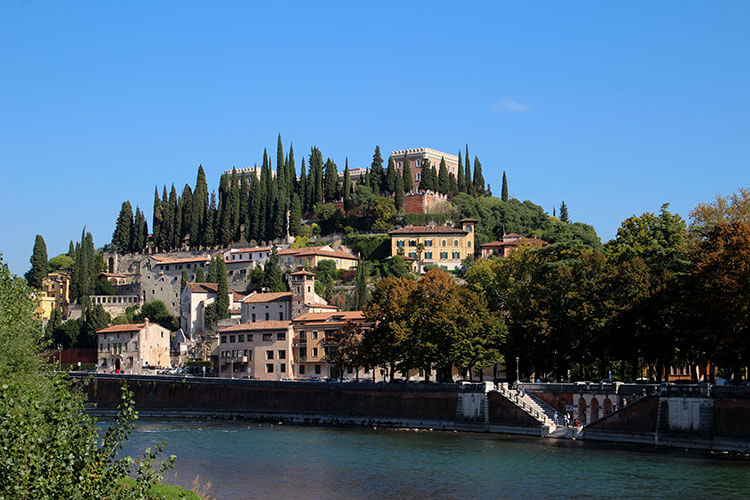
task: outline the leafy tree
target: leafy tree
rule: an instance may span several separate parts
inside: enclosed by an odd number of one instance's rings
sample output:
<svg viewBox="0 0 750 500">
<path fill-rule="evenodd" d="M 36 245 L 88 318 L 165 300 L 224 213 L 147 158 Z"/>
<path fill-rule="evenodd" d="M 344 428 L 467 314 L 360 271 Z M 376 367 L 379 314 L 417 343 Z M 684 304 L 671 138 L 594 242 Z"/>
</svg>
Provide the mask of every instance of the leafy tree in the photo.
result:
<svg viewBox="0 0 750 500">
<path fill-rule="evenodd" d="M 470 195 L 474 195 L 473 175 L 472 177 L 470 157 L 469 155 L 468 144 L 466 145 L 465 168 L 465 173 L 466 193 Z"/>
<path fill-rule="evenodd" d="M 352 206 L 357 207 L 361 209 L 366 210 L 373 204 L 375 200 L 375 196 L 370 188 L 365 184 L 359 184 L 355 187 L 352 199 Z"/>
<path fill-rule="evenodd" d="M 97 344 L 97 331 L 107 327 L 111 321 L 111 317 L 103 308 L 102 304 L 93 304 L 85 299 L 82 308 L 82 322 L 79 335 L 74 347 L 79 348 L 95 348 Z"/>
<path fill-rule="evenodd" d="M 213 244 L 213 228 L 206 218 L 209 211 L 209 199 L 205 173 L 202 165 L 199 165 L 196 181 L 195 189 L 193 190 L 190 225 L 190 243 L 192 248 L 197 248 L 201 245 L 205 245 L 209 237 L 202 237 L 206 232 L 211 231 L 210 244 Z M 154 236 L 157 236 L 155 231 Z"/>
<path fill-rule="evenodd" d="M 410 163 L 407 154 L 404 154 L 403 167 L 402 171 L 403 185 L 403 191 L 406 193 L 410 192 L 414 189 Z M 397 188 L 397 194 L 398 192 L 398 186 Z"/>
<path fill-rule="evenodd" d="M 220 276 L 219 262 L 217 257 L 212 257 L 209 263 L 208 274 L 207 278 L 209 283 L 218 283 Z"/>
<path fill-rule="evenodd" d="M 691 221 L 688 229 L 692 238 L 696 241 L 706 238 L 711 229 L 721 222 L 728 223 L 736 221 L 750 223 L 750 189 L 741 187 L 730 195 L 724 197 L 717 195 L 715 201 L 711 203 L 701 203 L 694 209 L 689 214 Z"/>
<path fill-rule="evenodd" d="M 457 181 L 455 175 L 451 172 L 448 177 L 449 177 L 449 192 L 453 197 L 458 192 L 458 188 Z"/>
<path fill-rule="evenodd" d="M 133 219 L 133 212 L 129 200 L 122 203 L 121 209 L 116 224 L 112 239 L 112 245 L 115 250 L 122 253 L 127 252 L 131 249 L 132 236 L 131 231 L 134 224 Z"/>
<path fill-rule="evenodd" d="M 508 201 L 509 197 L 508 187 L 508 183 L 506 173 L 504 170 L 503 175 L 502 182 L 501 197 L 502 201 Z"/>
<path fill-rule="evenodd" d="M 103 276 L 99 276 L 95 283 L 94 295 L 115 295 L 115 290 L 112 284 Z"/>
<path fill-rule="evenodd" d="M 74 258 L 75 254 L 74 245 L 72 239 L 69 243 L 69 249 L 67 254 L 66 255 L 72 259 Z"/>
<path fill-rule="evenodd" d="M 391 198 L 377 197 L 374 202 L 372 211 L 375 218 L 372 229 L 376 232 L 384 232 L 391 228 L 394 220 L 397 214 L 396 206 Z"/>
<path fill-rule="evenodd" d="M 388 261 L 386 266 L 388 272 L 390 276 L 398 278 L 402 278 L 408 276 L 410 272 L 409 268 L 402 257 L 397 255 L 391 257 Z"/>
<path fill-rule="evenodd" d="M 422 191 L 437 191 L 437 180 L 433 176 L 433 170 L 430 163 L 429 159 L 425 159 L 423 165 L 422 164 L 421 179 L 419 185 L 419 189 Z"/>
<path fill-rule="evenodd" d="M 118 455 L 131 432 L 137 415 L 132 400 L 132 394 L 124 388 L 122 401 L 117 416 L 102 438 L 95 420 L 84 413 L 84 399 L 64 376 L 56 376 L 37 354 L 39 348 L 40 328 L 33 312 L 35 305 L 30 288 L 9 272 L 6 265 L 0 262 L 0 353 L 0 385 L 0 411 L 3 417 L 0 421 L 0 496 L 7 498 L 145 498 L 148 491 L 174 463 L 173 455 L 156 470 L 150 466 L 163 448 L 163 443 L 148 451 L 142 461 Z M 129 476 L 135 476 L 134 487 L 127 489 L 118 487 Z"/>
<path fill-rule="evenodd" d="M 292 197 L 289 225 L 290 233 L 295 236 L 299 236 L 301 232 L 302 204 L 300 198 L 300 196 L 295 192 Z"/>
<path fill-rule="evenodd" d="M 144 303 L 141 308 L 140 311 L 133 315 L 133 319 L 138 322 L 141 322 L 148 318 L 150 322 L 158 324 L 171 331 L 177 330 L 179 327 L 179 319 L 170 314 L 163 302 L 158 300 Z"/>
<path fill-rule="evenodd" d="M 41 235 L 36 235 L 31 258 L 30 259 L 31 267 L 25 276 L 30 286 L 37 288 L 41 288 L 42 284 L 42 280 L 46 277 L 48 265 L 48 259 L 45 241 Z"/>
<path fill-rule="evenodd" d="M 216 306 L 216 315 L 217 319 L 223 319 L 229 317 L 229 292 L 227 280 L 227 272 L 225 263 L 223 257 L 217 256 L 216 258 L 218 271 L 219 277 L 218 275 L 217 297 L 215 302 Z"/>
<path fill-rule="evenodd" d="M 570 223 L 569 219 L 568 210 L 566 205 L 564 201 L 561 203 L 560 210 L 560 214 L 559 219 L 564 223 Z"/>
</svg>

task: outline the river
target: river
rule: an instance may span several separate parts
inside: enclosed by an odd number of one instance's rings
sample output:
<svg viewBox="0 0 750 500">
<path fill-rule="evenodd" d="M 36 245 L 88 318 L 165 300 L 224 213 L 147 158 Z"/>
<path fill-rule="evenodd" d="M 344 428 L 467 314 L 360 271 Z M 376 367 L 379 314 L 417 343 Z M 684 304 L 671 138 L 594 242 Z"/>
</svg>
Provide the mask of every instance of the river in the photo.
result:
<svg viewBox="0 0 750 500">
<path fill-rule="evenodd" d="M 140 420 L 124 451 L 132 455 L 162 440 L 167 442 L 166 453 L 177 455 L 176 467 L 165 481 L 190 488 L 196 479 L 204 487 L 210 482 L 207 494 L 216 499 L 300 499 L 337 498 L 359 499 L 418 498 L 444 499 L 493 498 L 599 498 L 680 499 L 699 498 L 750 499 L 750 462 L 746 460 L 729 460 L 680 451 L 661 452 L 640 448 L 526 437 L 468 433 L 382 430 L 260 424 L 249 422 Z"/>
</svg>

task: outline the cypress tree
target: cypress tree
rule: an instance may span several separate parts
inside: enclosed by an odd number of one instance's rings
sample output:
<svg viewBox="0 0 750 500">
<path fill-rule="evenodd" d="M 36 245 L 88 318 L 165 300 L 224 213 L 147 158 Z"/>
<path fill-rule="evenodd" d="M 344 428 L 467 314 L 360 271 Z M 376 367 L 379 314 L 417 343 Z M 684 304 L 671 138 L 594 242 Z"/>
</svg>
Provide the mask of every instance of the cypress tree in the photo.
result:
<svg viewBox="0 0 750 500">
<path fill-rule="evenodd" d="M 322 153 L 318 148 L 314 148 L 314 155 L 311 156 L 311 163 L 310 168 L 313 169 L 313 163 L 315 168 L 314 183 L 314 204 L 324 202 L 325 197 Z"/>
<path fill-rule="evenodd" d="M 567 206 L 564 201 L 563 201 L 560 207 L 560 214 L 559 218 L 562 222 L 567 223 L 569 223 L 569 219 L 568 210 Z"/>
<path fill-rule="evenodd" d="M 147 235 L 143 232 L 145 221 L 145 217 L 137 206 L 135 216 L 131 242 L 132 240 L 131 251 L 136 252 L 141 252 L 145 248 L 146 238 Z"/>
<path fill-rule="evenodd" d="M 192 214 L 192 200 L 193 196 L 192 191 L 189 185 L 185 184 L 180 200 L 181 214 L 181 221 L 180 225 L 181 229 L 180 234 L 180 244 L 186 236 L 190 234 Z"/>
<path fill-rule="evenodd" d="M 161 201 L 158 194 L 158 187 L 155 186 L 153 209 L 152 225 L 153 233 L 153 241 L 154 245 L 158 247 L 159 243 L 160 234 L 162 225 L 162 210 Z"/>
<path fill-rule="evenodd" d="M 343 200 L 344 208 L 346 212 L 351 208 L 352 186 L 352 182 L 348 164 L 348 157 L 346 158 L 343 185 Z"/>
<path fill-rule="evenodd" d="M 403 208 L 404 202 L 404 191 L 403 176 L 399 175 L 396 180 L 395 201 L 396 208 L 399 212 Z"/>
<path fill-rule="evenodd" d="M 42 236 L 37 234 L 35 238 L 32 254 L 30 258 L 31 268 L 26 274 L 25 277 L 30 286 L 36 288 L 41 288 L 42 284 L 42 280 L 47 276 L 48 258 L 46 244 Z"/>
<path fill-rule="evenodd" d="M 287 198 L 287 184 L 286 165 L 281 136 L 279 132 L 277 140 L 277 157 L 276 164 L 278 191 L 279 197 L 282 201 L 285 205 Z"/>
<path fill-rule="evenodd" d="M 418 187 L 422 191 L 435 191 L 436 189 L 435 183 L 431 176 L 431 164 L 429 159 L 425 159 L 422 168 L 421 175 L 421 179 Z"/>
<path fill-rule="evenodd" d="M 264 266 L 264 274 L 262 284 L 269 292 L 281 292 L 286 291 L 286 286 L 283 277 L 283 273 L 280 267 L 278 254 L 275 244 L 272 249 L 271 255 Z"/>
<path fill-rule="evenodd" d="M 439 192 L 439 176 L 436 165 L 431 165 L 430 168 L 430 182 L 432 187 L 432 191 L 435 192 Z"/>
<path fill-rule="evenodd" d="M 240 184 L 236 168 L 233 167 L 230 183 L 230 216 L 230 224 L 231 230 L 230 241 L 239 241 L 240 219 L 240 207 L 241 203 L 240 198 Z"/>
<path fill-rule="evenodd" d="M 172 216 L 170 213 L 170 205 L 165 184 L 163 188 L 161 204 L 162 208 L 162 215 L 160 235 L 160 239 L 157 245 L 164 251 L 168 251 L 170 245 L 172 234 L 172 229 L 170 225 L 172 221 Z"/>
<path fill-rule="evenodd" d="M 413 183 L 410 164 L 408 157 L 405 152 L 404 156 L 403 173 L 403 192 L 407 193 L 413 190 Z"/>
<path fill-rule="evenodd" d="M 170 210 L 170 231 L 171 231 L 169 243 L 170 248 L 179 248 L 180 244 L 181 222 L 181 213 L 179 207 L 176 190 L 174 184 L 172 184 L 169 198 Z"/>
<path fill-rule="evenodd" d="M 466 192 L 465 176 L 464 169 L 462 161 L 461 151 L 459 149 L 458 155 L 458 159 L 457 174 L 458 172 L 457 181 L 457 186 L 458 192 Z"/>
<path fill-rule="evenodd" d="M 209 247 L 216 245 L 216 240 L 215 223 L 217 213 L 216 206 L 216 192 L 212 191 L 210 198 L 210 204 L 205 207 L 203 218 L 202 216 L 204 228 L 202 235 L 202 242 L 204 246 Z"/>
<path fill-rule="evenodd" d="M 126 201 L 122 203 L 120 212 L 116 222 L 116 226 L 112 238 L 112 246 L 116 252 L 123 253 L 128 252 L 131 248 L 131 243 L 132 235 L 131 231 L 134 223 L 132 207 L 129 201 Z"/>
<path fill-rule="evenodd" d="M 239 192 L 239 222 L 235 238 L 238 242 L 241 239 L 242 231 L 247 231 L 249 219 L 249 195 L 250 197 L 249 187 L 246 176 L 243 173 L 241 176 Z"/>
<path fill-rule="evenodd" d="M 233 201 L 231 197 L 230 177 L 225 174 L 221 174 L 219 190 L 218 225 L 218 229 L 217 237 L 219 245 L 226 247 L 230 244 L 233 235 L 232 220 L 231 222 Z"/>
<path fill-rule="evenodd" d="M 385 190 L 387 189 L 387 182 L 385 178 L 385 173 L 383 167 L 383 160 L 379 146 L 380 145 L 376 145 L 370 170 L 370 186 L 373 192 L 376 196 L 381 194 Z"/>
<path fill-rule="evenodd" d="M 219 277 L 219 269 L 218 264 L 217 257 L 213 256 L 209 263 L 208 274 L 207 278 L 209 283 L 218 283 Z"/>
<path fill-rule="evenodd" d="M 445 162 L 444 158 L 441 158 L 438 179 L 438 191 L 442 194 L 448 194 L 450 187 L 450 182 L 448 174 L 447 166 Z"/>
<path fill-rule="evenodd" d="M 217 291 L 216 306 L 217 319 L 221 319 L 229 317 L 229 293 L 227 279 L 227 272 L 225 263 L 223 257 L 218 256 L 214 259 L 216 260 L 217 274 L 218 274 L 216 283 L 218 283 Z"/>
<path fill-rule="evenodd" d="M 508 183 L 506 173 L 504 170 L 502 180 L 501 197 L 502 201 L 508 201 L 509 197 L 508 188 Z"/>
<path fill-rule="evenodd" d="M 294 155 L 293 144 L 290 143 L 290 146 L 287 163 L 287 169 L 288 175 L 287 175 L 289 199 L 291 200 L 292 196 L 292 193 L 296 192 L 298 188 L 297 184 L 297 180 L 295 160 Z"/>
<path fill-rule="evenodd" d="M 290 233 L 295 236 L 298 236 L 301 232 L 301 222 L 302 210 L 300 197 L 297 193 L 293 193 L 292 198 L 289 223 L 290 229 Z"/>
<path fill-rule="evenodd" d="M 87 231 L 85 238 L 85 244 L 83 247 L 85 251 L 85 263 L 87 267 L 88 280 L 85 284 L 84 290 L 86 295 L 93 293 L 96 280 L 100 271 L 97 266 L 96 253 L 92 234 Z"/>
<path fill-rule="evenodd" d="M 338 173 L 336 164 L 329 158 L 328 158 L 325 164 L 325 202 L 332 202 L 339 199 L 339 194 Z"/>
<path fill-rule="evenodd" d="M 390 193 L 394 193 L 396 188 L 396 175 L 397 175 L 394 161 L 392 157 L 389 158 L 386 175 L 386 190 Z"/>
<path fill-rule="evenodd" d="M 263 165 L 261 166 L 260 181 L 260 196 L 261 200 L 260 205 L 260 210 L 258 232 L 258 240 L 267 240 L 266 230 L 268 219 L 271 215 L 269 208 L 268 185 L 268 181 L 269 171 L 267 163 L 267 157 L 264 150 L 264 156 Z"/>
<path fill-rule="evenodd" d="M 261 237 L 260 232 L 261 220 L 262 190 L 259 177 L 255 174 L 253 174 L 250 183 L 250 195 L 249 212 L 248 216 L 250 223 L 247 232 L 247 240 L 249 241 L 253 240 L 260 241 Z"/>
<path fill-rule="evenodd" d="M 357 269 L 355 285 L 355 304 L 357 310 L 363 310 L 369 301 L 367 285 L 367 277 L 364 262 L 360 261 Z"/>
<path fill-rule="evenodd" d="M 301 208 L 303 212 L 307 212 L 308 200 L 307 196 L 308 190 L 308 186 L 305 163 L 304 156 L 301 160 L 301 166 L 299 183 L 298 188 L 298 192 L 300 199 Z"/>
<path fill-rule="evenodd" d="M 468 143 L 466 146 L 465 169 L 465 173 L 466 193 L 470 195 L 474 193 L 473 184 L 473 178 L 471 170 L 471 165 L 468 147 Z"/>
<path fill-rule="evenodd" d="M 451 195 L 455 195 L 458 191 L 457 183 L 455 175 L 451 172 L 450 174 L 449 172 L 449 192 Z"/>
<path fill-rule="evenodd" d="M 287 223 L 286 210 L 281 199 L 277 199 L 274 201 L 273 224 L 273 229 L 272 238 L 276 239 L 285 237 L 287 232 Z"/>
<path fill-rule="evenodd" d="M 196 272 L 195 281 L 197 283 L 204 283 L 206 278 L 204 268 L 201 266 L 199 266 Z"/>
<path fill-rule="evenodd" d="M 181 279 L 180 294 L 183 291 L 189 280 L 187 272 L 187 270 L 183 269 L 181 275 Z"/>
<path fill-rule="evenodd" d="M 477 156 L 475 156 L 474 163 L 474 176 L 473 181 L 475 194 L 479 196 L 483 196 L 485 192 L 485 183 L 482 172 L 482 167 L 480 162 Z"/>
<path fill-rule="evenodd" d="M 205 239 L 202 234 L 207 228 L 205 218 L 208 211 L 208 192 L 205 174 L 203 167 L 199 165 L 196 181 L 196 186 L 193 192 L 192 205 L 192 212 L 190 224 L 190 243 L 192 248 L 197 248 L 202 244 Z"/>
<path fill-rule="evenodd" d="M 75 257 L 75 251 L 74 244 L 72 240 L 70 240 L 69 245 L 69 247 L 67 255 L 68 257 L 73 258 Z"/>
</svg>

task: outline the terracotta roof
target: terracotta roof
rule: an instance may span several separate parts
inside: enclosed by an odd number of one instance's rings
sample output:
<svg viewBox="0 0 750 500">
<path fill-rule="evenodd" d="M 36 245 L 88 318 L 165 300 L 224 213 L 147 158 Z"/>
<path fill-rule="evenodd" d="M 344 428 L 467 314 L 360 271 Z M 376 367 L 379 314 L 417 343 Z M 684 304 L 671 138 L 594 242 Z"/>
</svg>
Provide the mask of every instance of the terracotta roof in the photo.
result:
<svg viewBox="0 0 750 500">
<path fill-rule="evenodd" d="M 388 232 L 392 235 L 397 235 L 401 234 L 405 235 L 414 234 L 451 234 L 462 235 L 469 234 L 465 230 L 458 228 L 443 226 L 409 226 L 398 229 Z"/>
<path fill-rule="evenodd" d="M 246 294 L 241 293 L 234 291 L 232 291 L 233 297 L 233 301 L 236 302 L 242 302 L 246 296 Z"/>
<path fill-rule="evenodd" d="M 111 277 L 124 277 L 122 278 L 128 277 L 127 275 L 120 273 L 103 273 L 105 272 L 99 274 L 102 276 Z"/>
<path fill-rule="evenodd" d="M 219 330 L 219 333 L 248 331 L 263 330 L 287 330 L 291 322 L 289 321 L 258 321 L 260 322 L 246 323 L 225 328 Z"/>
<path fill-rule="evenodd" d="M 113 325 L 109 327 L 100 330 L 95 333 L 113 333 L 130 332 L 139 331 L 144 328 L 145 324 L 143 322 L 138 324 L 129 324 Z"/>
<path fill-rule="evenodd" d="M 329 321 L 342 322 L 357 320 L 364 320 L 364 313 L 361 311 L 344 311 L 340 312 L 336 311 L 337 312 L 308 313 L 298 317 L 293 320 L 295 323 L 302 322 L 325 322 Z"/>
<path fill-rule="evenodd" d="M 189 288 L 192 293 L 217 293 L 218 289 L 218 283 L 194 283 L 190 282 L 192 283 L 188 283 Z"/>
<path fill-rule="evenodd" d="M 158 264 L 177 264 L 197 262 L 205 262 L 210 261 L 210 256 L 204 256 L 175 258 L 155 256 L 151 257 L 156 260 Z"/>
<path fill-rule="evenodd" d="M 477 223 L 478 221 L 477 219 L 471 218 L 465 218 L 463 219 L 462 219 L 458 222 L 470 222 Z"/>
<path fill-rule="evenodd" d="M 256 247 L 252 248 L 232 249 L 230 249 L 229 253 L 241 253 L 260 252 L 271 251 L 271 247 Z"/>
<path fill-rule="evenodd" d="M 346 259 L 353 260 L 358 260 L 357 257 L 349 253 L 339 250 L 330 250 L 324 249 L 324 245 L 315 247 L 292 248 L 284 249 L 278 251 L 278 255 L 291 255 L 303 257 L 306 256 L 320 256 Z"/>
<path fill-rule="evenodd" d="M 302 269 L 299 270 L 289 274 L 293 276 L 298 275 L 308 275 L 315 276 L 315 273 Z"/>
<path fill-rule="evenodd" d="M 279 301 L 287 300 L 291 300 L 292 294 L 291 292 L 273 292 L 271 293 L 256 293 L 249 295 L 243 299 L 243 303 L 261 303 Z"/>
<path fill-rule="evenodd" d="M 528 243 L 533 244 L 537 243 L 543 245 L 549 244 L 545 241 L 537 238 L 529 238 L 521 237 L 516 239 L 512 239 L 508 241 L 497 241 L 484 244 L 480 244 L 480 248 L 494 248 L 511 247 L 515 247 L 521 244 Z"/>
<path fill-rule="evenodd" d="M 306 303 L 305 305 L 309 307 L 317 308 L 334 309 L 338 310 L 338 306 L 333 305 L 329 304 L 324 304 Z"/>
</svg>

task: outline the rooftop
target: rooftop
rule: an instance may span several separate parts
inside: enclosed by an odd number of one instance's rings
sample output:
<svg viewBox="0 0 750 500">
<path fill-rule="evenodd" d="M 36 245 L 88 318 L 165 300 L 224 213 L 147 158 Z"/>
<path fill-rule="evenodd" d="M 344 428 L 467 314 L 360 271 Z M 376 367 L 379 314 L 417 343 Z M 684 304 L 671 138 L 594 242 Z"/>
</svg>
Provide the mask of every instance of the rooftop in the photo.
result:
<svg viewBox="0 0 750 500">
<path fill-rule="evenodd" d="M 206 262 L 211 260 L 210 256 L 205 255 L 203 256 L 189 257 L 173 258 L 157 256 L 152 256 L 152 258 L 156 260 L 158 264 L 177 264 L 197 262 Z"/>
<path fill-rule="evenodd" d="M 139 331 L 144 328 L 145 324 L 143 323 L 139 323 L 137 324 L 126 324 L 114 325 L 97 331 L 98 334 L 103 333 L 114 333 L 131 332 L 135 332 Z"/>
<path fill-rule="evenodd" d="M 262 303 L 280 301 L 291 300 L 292 296 L 292 292 L 271 292 L 269 293 L 254 293 L 244 298 L 243 303 Z"/>
<path fill-rule="evenodd" d="M 306 322 L 338 322 L 359 321 L 364 320 L 364 313 L 361 311 L 340 311 L 332 312 L 314 313 L 308 313 L 298 317 L 293 320 L 295 323 Z"/>
<path fill-rule="evenodd" d="M 405 235 L 414 234 L 449 234 L 464 235 L 468 232 L 460 228 L 444 226 L 408 226 L 402 228 L 390 231 L 389 234 L 393 235 L 397 235 L 401 234 Z"/>
<path fill-rule="evenodd" d="M 219 333 L 244 332 L 245 331 L 272 330 L 287 330 L 291 322 L 289 321 L 258 321 L 260 322 L 246 323 L 225 328 L 219 330 Z"/>
</svg>

